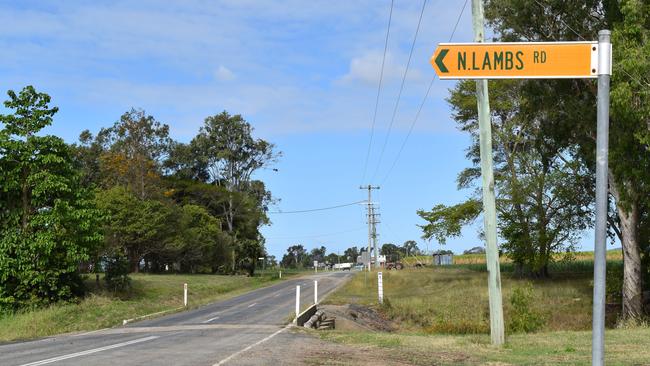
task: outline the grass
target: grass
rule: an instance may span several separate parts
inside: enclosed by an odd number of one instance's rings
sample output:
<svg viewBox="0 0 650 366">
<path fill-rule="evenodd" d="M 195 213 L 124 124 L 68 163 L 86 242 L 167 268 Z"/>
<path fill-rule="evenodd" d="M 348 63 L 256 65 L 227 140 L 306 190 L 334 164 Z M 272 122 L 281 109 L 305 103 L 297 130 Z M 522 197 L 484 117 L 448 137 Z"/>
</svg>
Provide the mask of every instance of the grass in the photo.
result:
<svg viewBox="0 0 650 366">
<path fill-rule="evenodd" d="M 488 335 L 469 335 L 459 336 L 394 333 L 329 331 L 319 333 L 322 339 L 339 343 L 363 346 L 366 352 L 372 352 L 372 346 L 387 351 L 389 357 L 414 365 L 566 365 L 591 365 L 591 331 L 564 331 L 509 335 L 505 346 L 501 348 L 492 346 Z M 605 360 L 607 365 L 650 365 L 650 350 L 647 346 L 647 341 L 650 337 L 650 328 L 643 328 L 607 330 Z"/>
<path fill-rule="evenodd" d="M 485 254 L 461 254 L 453 256 L 454 265 L 483 264 L 487 263 Z M 419 262 L 429 265 L 431 265 L 432 260 L 430 256 L 412 256 L 401 259 L 403 263 L 409 266 L 413 266 Z M 570 258 L 572 258 L 574 262 L 593 262 L 593 251 L 585 251 L 581 252 L 573 253 Z M 620 249 L 612 249 L 607 251 L 607 261 L 622 261 L 622 253 Z M 562 254 L 555 255 L 556 263 L 571 263 L 563 260 L 566 257 Z M 500 264 L 511 263 L 511 259 L 504 255 L 500 257 Z"/>
<path fill-rule="evenodd" d="M 516 278 L 507 270 L 513 266 L 507 262 L 502 264 L 502 287 L 506 333 L 506 343 L 502 348 L 490 345 L 487 276 L 482 263 L 468 263 L 446 267 L 411 268 L 400 271 L 383 271 L 383 278 L 385 303 L 381 306 L 377 304 L 377 273 L 359 273 L 344 286 L 329 296 L 325 302 L 335 304 L 355 303 L 370 306 L 392 321 L 397 328 L 396 332 L 356 331 L 334 331 L 317 333 L 325 340 L 358 346 L 371 353 L 373 348 L 397 364 L 434 365 L 591 365 L 591 325 L 593 253 L 583 253 L 573 262 L 558 262 L 552 266 L 550 279 L 534 281 Z M 617 314 L 609 312 L 606 336 L 606 363 L 610 365 L 650 365 L 650 350 L 647 346 L 650 330 L 647 324 L 613 329 Z M 540 329 L 532 333 L 517 333 L 510 329 L 515 310 L 510 301 L 516 288 L 530 288 L 532 297 L 527 305 L 531 314 L 543 321 Z M 620 257 L 610 251 L 608 267 L 621 266 Z"/>
<path fill-rule="evenodd" d="M 188 283 L 188 307 L 191 308 L 234 296 L 279 281 L 276 274 L 271 273 L 267 275 L 254 277 L 209 275 L 168 275 L 132 274 L 132 290 L 127 294 L 118 295 L 97 287 L 93 281 L 86 281 L 91 293 L 77 303 L 65 303 L 52 305 L 48 307 L 7 314 L 0 314 L 0 342 L 41 337 L 70 332 L 87 331 L 120 325 L 123 320 L 157 312 L 174 309 L 183 306 L 183 284 Z M 283 271 L 283 279 L 292 275 Z"/>
<path fill-rule="evenodd" d="M 489 311 L 486 273 L 453 266 L 445 268 L 408 269 L 400 271 L 383 271 L 385 306 L 377 307 L 377 294 L 376 273 L 361 272 L 345 285 L 327 298 L 326 303 L 337 304 L 357 303 L 376 307 L 388 318 L 394 321 L 401 331 L 411 332 L 461 334 L 487 334 L 489 329 Z M 514 288 L 532 285 L 532 300 L 530 304 L 530 312 L 542 320 L 541 331 L 574 330 L 586 330 L 591 328 L 591 310 L 592 302 L 591 273 L 587 272 L 572 273 L 568 272 L 545 280 L 534 281 L 518 279 L 507 273 L 502 273 L 502 290 L 506 327 L 510 324 L 513 310 L 510 301 Z M 611 324 L 615 317 L 610 319 Z"/>
</svg>

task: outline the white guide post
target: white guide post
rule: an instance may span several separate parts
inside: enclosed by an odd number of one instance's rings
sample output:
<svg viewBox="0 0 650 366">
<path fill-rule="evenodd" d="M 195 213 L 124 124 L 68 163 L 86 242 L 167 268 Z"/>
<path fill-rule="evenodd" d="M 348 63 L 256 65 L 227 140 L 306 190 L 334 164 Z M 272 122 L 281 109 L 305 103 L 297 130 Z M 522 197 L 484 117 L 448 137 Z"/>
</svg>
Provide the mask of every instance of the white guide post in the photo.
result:
<svg viewBox="0 0 650 366">
<path fill-rule="evenodd" d="M 300 312 L 300 285 L 297 285 L 296 288 L 296 292 L 295 311 L 295 317 L 296 315 L 294 322 L 297 322 L 297 318 Z"/>
<path fill-rule="evenodd" d="M 188 301 L 188 287 L 187 283 L 184 283 L 184 306 L 187 307 Z"/>
<path fill-rule="evenodd" d="M 382 304 L 383 304 L 383 287 L 382 272 L 378 272 L 378 295 L 379 303 Z"/>
<path fill-rule="evenodd" d="M 318 281 L 314 281 L 314 304 L 318 304 Z"/>
</svg>

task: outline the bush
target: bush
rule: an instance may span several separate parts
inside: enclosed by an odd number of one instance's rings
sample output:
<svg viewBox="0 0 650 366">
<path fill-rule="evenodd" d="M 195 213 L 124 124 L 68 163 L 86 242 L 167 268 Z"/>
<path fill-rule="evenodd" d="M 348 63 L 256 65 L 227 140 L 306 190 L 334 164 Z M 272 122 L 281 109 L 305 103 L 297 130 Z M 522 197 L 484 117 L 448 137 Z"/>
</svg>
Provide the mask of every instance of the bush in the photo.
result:
<svg viewBox="0 0 650 366">
<path fill-rule="evenodd" d="M 528 282 L 525 286 L 514 288 L 510 297 L 510 303 L 511 307 L 509 328 L 511 332 L 515 333 L 520 332 L 534 332 L 544 327 L 545 321 L 541 313 L 532 309 L 531 305 L 533 298 L 533 286 Z"/>
<path fill-rule="evenodd" d="M 106 282 L 107 288 L 115 292 L 125 291 L 130 289 L 131 281 L 130 277 L 128 276 L 129 270 L 129 262 L 127 258 L 123 256 L 117 255 L 118 256 L 111 257 L 106 260 L 105 280 Z"/>
<path fill-rule="evenodd" d="M 606 291 L 607 301 L 611 303 L 622 303 L 623 281 L 623 266 L 612 266 L 608 265 L 606 275 Z"/>
</svg>

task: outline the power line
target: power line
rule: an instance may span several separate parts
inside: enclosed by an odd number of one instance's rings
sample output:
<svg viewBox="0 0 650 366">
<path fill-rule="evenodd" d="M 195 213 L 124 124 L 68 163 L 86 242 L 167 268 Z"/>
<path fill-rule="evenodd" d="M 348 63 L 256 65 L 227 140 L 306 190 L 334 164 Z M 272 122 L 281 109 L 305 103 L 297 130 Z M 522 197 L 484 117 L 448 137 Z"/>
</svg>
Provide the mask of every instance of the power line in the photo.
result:
<svg viewBox="0 0 650 366">
<path fill-rule="evenodd" d="M 315 235 L 297 236 L 274 237 L 266 238 L 268 240 L 272 240 L 293 239 L 300 239 L 317 238 L 321 237 L 332 236 L 346 233 L 355 232 L 366 229 L 365 225 L 364 227 L 359 227 L 355 229 L 353 229 L 341 231 L 329 233 Z"/>
<path fill-rule="evenodd" d="M 370 139 L 365 160 L 362 179 L 362 184 L 364 180 L 366 175 L 369 158 L 373 140 L 375 124 L 376 124 L 376 119 L 378 108 L 380 93 L 382 85 L 384 69 L 385 61 L 386 56 L 391 23 L 393 10 L 394 0 L 391 0 L 391 4 L 388 23 L 385 40 L 385 43 L 382 60 L 376 100 L 372 122 L 371 129 Z"/>
<path fill-rule="evenodd" d="M 430 82 L 426 92 L 421 102 L 414 118 L 410 126 L 407 134 L 402 143 L 397 155 L 389 169 L 386 175 L 382 181 L 381 186 L 387 180 L 399 159 L 404 148 L 408 141 L 416 123 L 418 120 L 423 107 L 425 103 L 428 98 L 430 91 L 436 79 L 435 73 Z M 454 36 L 458 26 L 468 2 L 468 0 L 465 0 L 462 8 L 458 16 L 450 36 L 448 42 L 451 42 Z"/>
<path fill-rule="evenodd" d="M 289 211 L 269 211 L 266 213 L 271 214 L 288 214 L 303 213 L 321 211 L 335 209 L 344 207 L 351 206 L 367 202 L 364 200 L 360 201 L 358 201 L 350 203 L 333 206 L 320 208 L 310 209 L 299 210 Z"/>
<path fill-rule="evenodd" d="M 427 0 L 423 0 L 423 2 L 418 22 L 412 43 L 410 50 L 408 59 L 404 73 L 402 78 L 400 87 L 396 101 L 393 111 L 388 130 L 381 150 L 380 155 L 375 171 L 371 180 L 372 181 L 376 176 L 382 161 L 385 150 L 390 136 L 396 115 L 403 90 L 407 74 L 409 69 L 412 56 L 414 50 L 422 19 L 424 11 L 426 6 Z"/>
</svg>

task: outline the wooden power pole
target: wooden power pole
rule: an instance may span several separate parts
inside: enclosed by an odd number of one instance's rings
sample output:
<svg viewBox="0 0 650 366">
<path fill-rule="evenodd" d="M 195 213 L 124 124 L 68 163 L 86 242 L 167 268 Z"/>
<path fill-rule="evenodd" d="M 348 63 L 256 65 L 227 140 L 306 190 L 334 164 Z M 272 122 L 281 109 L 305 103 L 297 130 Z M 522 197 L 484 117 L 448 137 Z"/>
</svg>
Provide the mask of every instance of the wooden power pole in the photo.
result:
<svg viewBox="0 0 650 366">
<path fill-rule="evenodd" d="M 497 242 L 496 219 L 496 211 L 493 166 L 491 123 L 487 80 L 476 80 L 478 114 L 480 134 L 480 152 L 483 199 L 484 227 L 486 240 L 486 249 L 488 276 L 490 328 L 492 344 L 502 345 L 505 339 L 499 258 Z M 483 0 L 472 0 L 472 13 L 474 37 L 475 42 L 484 42 L 484 29 Z"/>
</svg>

